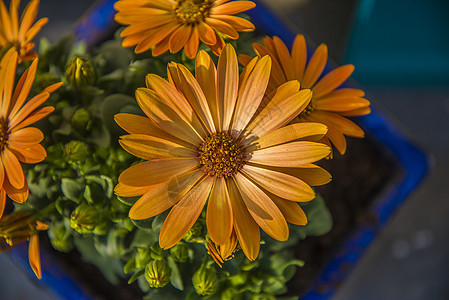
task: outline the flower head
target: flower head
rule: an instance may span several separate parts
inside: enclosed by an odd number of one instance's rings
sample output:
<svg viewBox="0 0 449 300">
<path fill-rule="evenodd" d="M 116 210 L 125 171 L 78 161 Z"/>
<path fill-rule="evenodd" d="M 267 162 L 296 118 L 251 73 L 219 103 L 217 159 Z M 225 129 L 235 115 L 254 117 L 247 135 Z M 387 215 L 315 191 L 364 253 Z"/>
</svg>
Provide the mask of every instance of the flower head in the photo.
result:
<svg viewBox="0 0 449 300">
<path fill-rule="evenodd" d="M 328 133 L 322 141 L 328 145 L 332 143 L 342 155 L 346 150 L 346 141 L 345 136 L 364 138 L 364 132 L 360 127 L 345 117 L 360 116 L 370 113 L 370 102 L 364 98 L 365 93 L 361 89 L 345 88 L 338 88 L 347 80 L 354 70 L 354 65 L 345 65 L 337 68 L 322 77 L 327 60 L 327 47 L 322 43 L 307 63 L 307 49 L 304 36 L 298 35 L 295 40 L 290 54 L 285 44 L 276 36 L 272 38 L 264 37 L 264 45 L 254 42 L 253 47 L 256 53 L 261 56 L 268 55 L 273 59 L 273 68 L 268 89 L 268 93 L 290 80 L 299 80 L 301 88 L 312 89 L 312 98 L 309 104 L 293 122 L 316 122 L 324 124 L 328 127 Z M 251 57 L 240 55 L 240 62 L 246 66 L 249 62 Z"/>
<path fill-rule="evenodd" d="M 32 51 L 35 45 L 32 41 L 33 39 L 43 26 L 48 22 L 48 18 L 43 18 L 34 23 L 38 12 L 39 0 L 31 0 L 26 7 L 22 14 L 19 22 L 18 13 L 20 4 L 20 0 L 11 0 L 9 14 L 3 0 L 0 3 L 0 53 L 5 52 L 10 48 L 15 48 L 19 55 L 19 62 L 24 61 L 29 61 L 35 58 L 36 54 Z"/>
<path fill-rule="evenodd" d="M 23 211 L 14 212 L 6 216 L 0 220 L 0 245 L 6 243 L 6 249 L 14 246 L 24 241 L 29 240 L 29 262 L 36 276 L 40 279 L 42 278 L 40 260 L 39 245 L 38 232 L 49 229 L 47 225 L 41 222 L 36 220 L 34 216 L 29 212 Z"/>
<path fill-rule="evenodd" d="M 232 15 L 252 9 L 256 5 L 250 1 L 206 0 L 145 0 L 135 1 L 119 0 L 114 7 L 118 12 L 114 18 L 118 23 L 129 26 L 122 31 L 121 35 L 124 39 L 122 44 L 124 48 L 136 45 L 135 52 L 140 53 L 146 51 L 154 46 L 152 52 L 153 56 L 157 56 L 169 50 L 172 54 L 178 52 L 183 48 L 188 58 L 194 58 L 197 52 L 200 40 L 209 46 L 218 55 L 224 46 L 224 42 L 220 34 L 232 39 L 237 39 L 239 36 L 238 32 L 255 30 L 253 24 L 242 18 Z"/>
<path fill-rule="evenodd" d="M 254 58 L 239 77 L 236 53 L 232 45 L 227 45 L 220 56 L 217 69 L 208 53 L 200 51 L 196 59 L 195 77 L 182 65 L 174 63 L 169 64 L 169 82 L 151 73 L 146 79 L 147 88 L 141 88 L 136 91 L 137 102 L 148 117 L 125 114 L 115 115 L 116 122 L 130 134 L 121 137 L 120 143 L 125 150 L 136 156 L 146 160 L 125 170 L 120 176 L 114 192 L 123 197 L 141 196 L 128 213 L 132 219 L 147 219 L 173 207 L 162 225 L 158 243 L 164 249 L 170 248 L 178 243 L 194 224 L 207 202 L 206 219 L 207 232 L 214 243 L 220 245 L 229 243 L 234 230 L 242 249 L 249 259 L 254 260 L 258 255 L 260 243 L 260 228 L 277 240 L 285 241 L 289 237 L 287 222 L 306 225 L 306 217 L 297 202 L 312 200 L 316 195 L 309 185 L 320 185 L 330 181 L 330 174 L 311 163 L 329 155 L 329 146 L 315 142 L 326 134 L 326 126 L 314 123 L 286 125 L 307 106 L 311 96 L 310 90 L 301 90 L 298 81 L 291 81 L 278 88 L 270 99 L 263 98 L 270 77 L 271 61 L 270 57 Z"/>
<path fill-rule="evenodd" d="M 55 109 L 50 106 L 38 109 L 38 107 L 47 100 L 52 92 L 59 88 L 62 83 L 58 83 L 50 86 L 45 89 L 30 100 L 26 102 L 35 77 L 38 60 L 34 60 L 31 65 L 24 73 L 18 82 L 14 90 L 15 75 L 18 58 L 18 54 L 14 49 L 10 49 L 1 60 L 0 65 L 0 165 L 0 217 L 2 214 L 5 206 L 6 196 L 17 202 L 22 203 L 27 200 L 29 191 L 26 179 L 20 162 L 27 163 L 37 163 L 43 160 L 46 156 L 46 150 L 39 144 L 44 138 L 43 134 L 39 129 L 32 127 L 27 127 L 50 114 Z"/>
</svg>

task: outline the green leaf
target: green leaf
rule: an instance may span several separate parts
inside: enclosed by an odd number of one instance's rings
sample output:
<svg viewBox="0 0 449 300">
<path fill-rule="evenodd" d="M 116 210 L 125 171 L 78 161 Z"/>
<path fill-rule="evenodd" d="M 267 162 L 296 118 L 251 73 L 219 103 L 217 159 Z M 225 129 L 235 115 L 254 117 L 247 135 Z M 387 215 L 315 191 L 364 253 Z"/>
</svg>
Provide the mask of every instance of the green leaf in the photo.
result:
<svg viewBox="0 0 449 300">
<path fill-rule="evenodd" d="M 158 241 L 158 235 L 151 231 L 145 230 L 136 230 L 133 240 L 130 247 L 131 248 L 135 247 L 136 248 L 146 248 Z"/>
<path fill-rule="evenodd" d="M 172 272 L 171 273 L 170 281 L 173 286 L 177 289 L 183 291 L 184 289 L 183 281 L 181 275 L 181 274 L 177 265 L 173 258 L 170 256 L 168 256 L 167 260 L 168 264 L 171 269 Z"/>
<path fill-rule="evenodd" d="M 122 203 L 128 206 L 133 206 L 136 201 L 140 198 L 139 196 L 135 197 L 125 197 L 117 196 L 117 199 Z"/>
<path fill-rule="evenodd" d="M 101 113 L 101 117 L 103 121 L 103 123 L 111 134 L 113 136 L 117 136 L 123 134 L 123 130 L 117 125 L 114 119 L 114 115 L 121 112 L 121 110 L 124 106 L 131 105 L 136 105 L 136 100 L 132 97 L 122 94 L 113 94 L 108 96 L 104 99 L 100 108 Z"/>
<path fill-rule="evenodd" d="M 327 233 L 332 229 L 333 223 L 332 217 L 321 196 L 317 195 L 315 199 L 302 206 L 302 208 L 307 216 L 308 222 L 307 226 L 295 226 L 294 229 L 300 236 L 301 240 L 308 236 L 318 236 L 323 235 Z"/>
<path fill-rule="evenodd" d="M 140 270 L 134 274 L 128 281 L 128 284 L 131 284 L 132 283 L 140 277 L 144 275 L 145 271 L 146 270 Z"/>
<path fill-rule="evenodd" d="M 135 270 L 136 268 L 136 264 L 135 257 L 132 258 L 125 264 L 124 269 L 124 273 L 127 274 Z"/>
</svg>

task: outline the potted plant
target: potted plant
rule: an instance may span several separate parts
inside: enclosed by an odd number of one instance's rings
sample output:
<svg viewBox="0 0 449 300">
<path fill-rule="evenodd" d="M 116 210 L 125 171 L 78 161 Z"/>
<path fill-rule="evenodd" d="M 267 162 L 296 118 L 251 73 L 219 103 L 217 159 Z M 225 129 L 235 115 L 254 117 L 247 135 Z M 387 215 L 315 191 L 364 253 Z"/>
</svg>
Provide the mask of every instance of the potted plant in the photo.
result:
<svg viewBox="0 0 449 300">
<path fill-rule="evenodd" d="M 138 177 L 117 176 L 137 160 L 117 146 L 117 136 L 125 134 L 113 121 L 114 114 L 118 124 L 131 135 L 120 140 L 124 149 L 135 155 L 139 151 L 132 140 L 145 138 L 130 123 L 132 118 L 145 122 L 144 117 L 130 117 L 130 113 L 143 115 L 132 96 L 136 89 L 145 86 L 144 77 L 151 72 L 171 77 L 171 83 L 188 98 L 190 94 L 174 76 L 190 77 L 188 69 L 194 70 L 196 61 L 188 59 L 196 54 L 185 40 L 169 46 L 173 53 L 185 44 L 187 55 L 167 55 L 157 58 L 143 54 L 136 55 L 120 46 L 119 37 L 114 41 L 104 42 L 97 50 L 87 51 L 82 44 L 74 44 L 73 39 L 67 38 L 54 46 L 41 42 L 40 64 L 45 64 L 36 79 L 37 85 L 47 86 L 63 74 L 66 82 L 53 101 L 57 112 L 40 126 L 52 129 L 48 151 L 48 163 L 29 170 L 28 177 L 31 194 L 27 205 L 37 211 L 52 210 L 45 216 L 50 225 L 49 234 L 52 247 L 67 252 L 74 244 L 85 260 L 97 265 L 113 285 L 104 287 L 100 294 L 108 290 L 117 297 L 142 296 L 138 289 L 127 294 L 118 294 L 123 286 L 117 274 L 129 273 L 130 282 L 137 280 L 143 292 L 152 297 L 198 297 L 204 295 L 232 298 L 238 296 L 269 298 L 286 292 L 285 285 L 306 257 L 306 266 L 315 259 L 306 252 L 326 252 L 314 260 L 321 262 L 313 266 L 315 270 L 305 274 L 299 269 L 290 289 L 294 291 L 302 277 L 310 279 L 323 269 L 315 283 L 305 282 L 296 292 L 301 292 L 306 299 L 330 296 L 336 286 L 347 274 L 391 213 L 405 198 L 424 176 L 427 166 L 426 157 L 376 111 L 359 118 L 358 123 L 369 136 L 364 142 L 358 143 L 351 140 L 347 156 L 336 155 L 325 163 L 325 168 L 334 172 L 334 182 L 339 176 L 366 182 L 367 172 L 374 168 L 379 171 L 377 178 L 366 190 L 373 193 L 390 189 L 386 197 L 375 202 L 367 201 L 356 210 L 372 222 L 356 222 L 358 217 L 346 210 L 353 203 L 347 192 L 353 185 L 342 180 L 340 193 L 334 193 L 331 187 L 318 191 L 324 195 L 327 205 L 319 197 L 298 209 L 305 211 L 309 221 L 306 227 L 291 227 L 289 242 L 279 243 L 266 236 L 262 236 L 261 255 L 253 251 L 254 242 L 247 239 L 238 224 L 225 236 L 238 238 L 241 248 L 230 261 L 236 242 L 220 244 L 219 232 L 210 232 L 214 226 L 205 213 L 188 226 L 187 234 L 177 227 L 180 221 L 192 208 L 173 212 L 171 225 L 162 225 L 166 215 L 150 215 L 146 202 L 135 199 L 137 188 L 127 190 L 115 187 L 118 197 L 112 193 L 117 182 L 130 187 Z M 85 275 L 61 276 L 60 267 L 50 262 L 56 254 L 42 254 L 43 270 L 42 282 L 51 284 L 62 297 L 90 297 L 71 278 Z M 270 36 L 277 36 L 289 46 L 296 35 L 290 32 L 259 3 L 247 12 L 257 29 Z M 233 142 L 230 136 L 213 136 L 207 143 L 194 149 L 204 161 L 201 168 L 210 173 L 217 172 L 209 162 L 208 150 L 213 145 Z M 148 97 L 156 93 L 160 96 L 165 92 L 157 89 L 168 83 L 153 75 L 147 79 L 147 89 L 138 90 L 137 100 L 143 110 Z M 110 27 L 114 1 L 106 1 L 90 14 L 98 21 L 99 11 L 107 25 L 100 32 Z M 250 214 L 258 225 L 273 238 L 284 239 L 275 225 L 268 225 L 256 214 Z M 312 146 L 323 137 L 322 126 L 315 125 L 311 134 L 299 137 L 310 140 L 302 144 Z M 321 235 L 329 231 L 333 217 L 334 229 L 351 219 L 336 237 L 343 240 L 339 242 L 328 235 L 301 240 L 308 236 Z M 283 88 L 296 89 L 299 105 L 307 106 L 313 96 L 299 90 L 294 82 Z M 222 73 L 234 54 L 232 46 L 226 46 L 217 71 Z M 82 37 L 92 43 L 98 31 L 88 19 L 77 31 L 80 37 L 86 27 L 93 34 Z M 268 59 L 249 60 L 242 55 L 241 64 L 267 68 Z M 119 21 L 129 26 L 128 7 L 117 5 Z M 250 37 L 246 43 L 240 39 L 237 44 L 238 50 L 253 56 Z M 308 163 L 329 155 L 328 147 L 319 146 L 314 150 L 317 156 Z M 165 129 L 178 140 L 190 132 L 186 126 L 182 131 Z M 239 191 L 253 187 L 239 176 L 236 180 Z M 263 185 L 251 168 L 246 167 L 244 174 Z M 15 247 L 12 256 L 22 260 L 25 248 Z M 337 152 L 345 152 L 339 142 L 330 138 Z M 153 110 L 143 111 L 154 120 L 160 120 Z M 181 62 L 185 67 L 175 64 L 169 65 L 167 75 L 166 67 L 170 60 Z M 347 206 L 334 206 L 343 196 Z M 362 163 L 373 158 L 379 159 L 373 165 Z M 140 158 L 150 159 L 151 154 L 140 153 Z M 140 189 L 149 190 L 146 184 L 136 184 Z M 209 54 L 201 54 L 202 61 L 208 61 Z M 392 173 L 390 181 L 385 182 L 383 177 Z M 241 174 L 239 165 L 231 174 Z M 204 188 L 204 196 L 215 191 Z M 257 214 L 272 213 L 272 210 L 262 210 Z M 247 208 L 252 197 L 244 198 Z M 330 73 L 331 67 L 327 66 L 322 73 Z M 401 171 L 392 171 L 391 162 Z M 132 37 L 132 29 L 122 36 Z M 319 182 L 326 181 L 323 170 Z M 178 110 L 175 115 L 182 115 L 186 111 Z M 210 51 L 221 52 L 212 45 Z M 215 267 L 212 257 L 222 268 Z M 80 263 L 79 257 L 74 259 L 75 265 Z M 157 239 L 161 229 L 164 237 Z M 347 84 L 338 88 L 353 88 Z M 179 240 L 178 236 L 184 240 L 173 247 Z M 256 45 L 260 55 L 263 49 Z M 179 231 L 174 237 L 173 228 Z M 155 289 L 165 284 L 167 288 Z M 66 255 L 61 260 L 70 260 Z M 143 43 L 140 50 L 148 46 Z M 329 262 L 325 268 L 322 262 Z"/>
</svg>

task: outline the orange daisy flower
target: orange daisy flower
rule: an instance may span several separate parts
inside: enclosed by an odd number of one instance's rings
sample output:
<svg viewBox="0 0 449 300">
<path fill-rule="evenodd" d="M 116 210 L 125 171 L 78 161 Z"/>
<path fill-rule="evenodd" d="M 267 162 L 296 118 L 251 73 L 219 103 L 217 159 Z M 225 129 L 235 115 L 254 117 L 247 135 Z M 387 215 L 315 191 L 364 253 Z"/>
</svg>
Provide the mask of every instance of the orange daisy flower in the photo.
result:
<svg viewBox="0 0 449 300">
<path fill-rule="evenodd" d="M 41 270 L 39 243 L 38 232 L 49 229 L 47 225 L 41 222 L 36 220 L 30 212 L 22 211 L 18 212 L 14 212 L 6 216 L 0 220 L 0 252 L 8 249 L 18 244 L 27 240 L 29 241 L 29 262 L 37 278 L 41 279 L 42 275 Z"/>
<path fill-rule="evenodd" d="M 208 0 L 120 0 L 113 5 L 118 12 L 115 16 L 115 20 L 122 25 L 130 25 L 122 31 L 121 36 L 125 38 L 122 43 L 123 47 L 130 47 L 136 45 L 135 52 L 142 53 L 154 46 L 152 52 L 153 56 L 157 56 L 169 50 L 173 53 L 178 53 L 183 47 L 187 57 L 194 58 L 198 50 L 199 40 L 208 45 L 211 50 L 218 55 L 224 46 L 224 42 L 220 34 L 232 39 L 236 39 L 240 36 L 237 32 L 254 31 L 254 25 L 245 19 L 232 15 L 252 9 L 256 5 L 250 1 Z"/>
<path fill-rule="evenodd" d="M 39 0 L 31 0 L 26 7 L 22 14 L 19 22 L 18 13 L 20 4 L 20 0 L 11 0 L 9 14 L 3 1 L 0 1 L 0 53 L 5 52 L 12 47 L 16 49 L 19 54 L 19 63 L 22 61 L 29 61 L 35 58 L 37 54 L 32 51 L 35 45 L 32 41 L 35 36 L 48 21 L 48 18 L 43 18 L 34 23 L 38 12 Z"/>
<path fill-rule="evenodd" d="M 43 134 L 39 129 L 32 127 L 26 127 L 49 115 L 54 109 L 52 106 L 36 109 L 49 98 L 50 94 L 59 88 L 63 83 L 58 83 L 49 87 L 25 103 L 34 80 L 37 67 L 38 59 L 34 60 L 31 65 L 24 73 L 18 82 L 14 91 L 15 74 L 18 61 L 18 53 L 12 48 L 5 54 L 0 63 L 0 218 L 3 213 L 7 196 L 18 203 L 22 203 L 27 200 L 29 191 L 26 179 L 20 162 L 29 163 L 37 163 L 43 160 L 46 156 L 46 150 L 39 144 L 44 138 Z"/>
<path fill-rule="evenodd" d="M 182 64 L 170 63 L 168 67 L 169 82 L 156 75 L 151 74 L 146 77 L 147 88 L 139 88 L 136 92 L 137 103 L 148 117 L 143 117 L 130 114 L 119 114 L 115 116 L 117 123 L 130 134 L 121 137 L 120 143 L 126 151 L 146 161 L 126 169 L 119 177 L 119 183 L 115 189 L 117 195 L 126 197 L 141 196 L 131 208 L 129 215 L 131 219 L 148 219 L 172 207 L 160 230 L 159 243 L 164 250 L 178 243 L 193 225 L 207 203 L 206 219 L 207 229 L 212 241 L 222 249 L 231 242 L 231 235 L 234 230 L 242 250 L 251 261 L 257 258 L 260 244 L 260 227 L 273 238 L 282 241 L 287 240 L 289 234 L 287 223 L 306 225 L 306 216 L 297 202 L 310 201 L 316 196 L 310 185 L 321 185 L 330 181 L 330 174 L 312 163 L 330 154 L 330 147 L 316 142 L 328 132 L 326 126 L 316 123 L 286 125 L 307 106 L 311 97 L 311 90 L 301 90 L 298 81 L 290 81 L 276 89 L 269 101 L 262 101 L 270 76 L 271 60 L 268 56 L 253 59 L 239 77 L 237 56 L 232 45 L 226 45 L 220 56 L 217 68 L 208 54 L 203 50 L 196 56 L 195 77 Z"/>
<path fill-rule="evenodd" d="M 328 132 L 322 142 L 328 144 L 332 143 L 341 154 L 346 153 L 346 141 L 345 136 L 364 138 L 364 132 L 360 127 L 345 117 L 360 116 L 370 113 L 370 102 L 364 98 L 365 94 L 362 90 L 351 88 L 339 88 L 350 76 L 354 70 L 354 65 L 343 65 L 322 76 L 327 60 L 327 45 L 321 44 L 307 63 L 307 49 L 305 40 L 303 35 L 296 35 L 291 54 L 285 44 L 276 36 L 272 38 L 264 37 L 264 45 L 254 42 L 253 47 L 258 56 L 269 55 L 273 60 L 273 68 L 270 80 L 268 91 L 273 90 L 287 81 L 295 79 L 300 81 L 301 88 L 312 89 L 312 98 L 307 108 L 293 122 L 318 122 L 324 124 L 328 127 Z M 242 65 L 247 65 L 251 58 L 242 54 L 239 58 Z"/>
</svg>

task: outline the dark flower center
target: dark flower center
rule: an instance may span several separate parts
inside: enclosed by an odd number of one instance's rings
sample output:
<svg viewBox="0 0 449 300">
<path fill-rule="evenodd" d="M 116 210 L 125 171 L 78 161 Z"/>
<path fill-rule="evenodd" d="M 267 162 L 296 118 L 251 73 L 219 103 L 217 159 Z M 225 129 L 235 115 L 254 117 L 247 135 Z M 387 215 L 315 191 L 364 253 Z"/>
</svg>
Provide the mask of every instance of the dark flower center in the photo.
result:
<svg viewBox="0 0 449 300">
<path fill-rule="evenodd" d="M 209 176 L 228 177 L 236 173 L 243 166 L 245 155 L 243 147 L 233 138 L 225 132 L 215 133 L 209 136 L 199 147 L 199 154 L 201 169 L 209 175 Z"/>
<path fill-rule="evenodd" d="M 204 19 L 209 16 L 209 11 L 212 5 L 213 0 L 177 0 L 173 8 L 173 12 L 180 23 L 185 24 L 195 24 L 205 20 Z"/>
<path fill-rule="evenodd" d="M 2 117 L 0 117 L 0 151 L 2 151 L 8 139 L 8 124 L 6 120 Z"/>
</svg>

